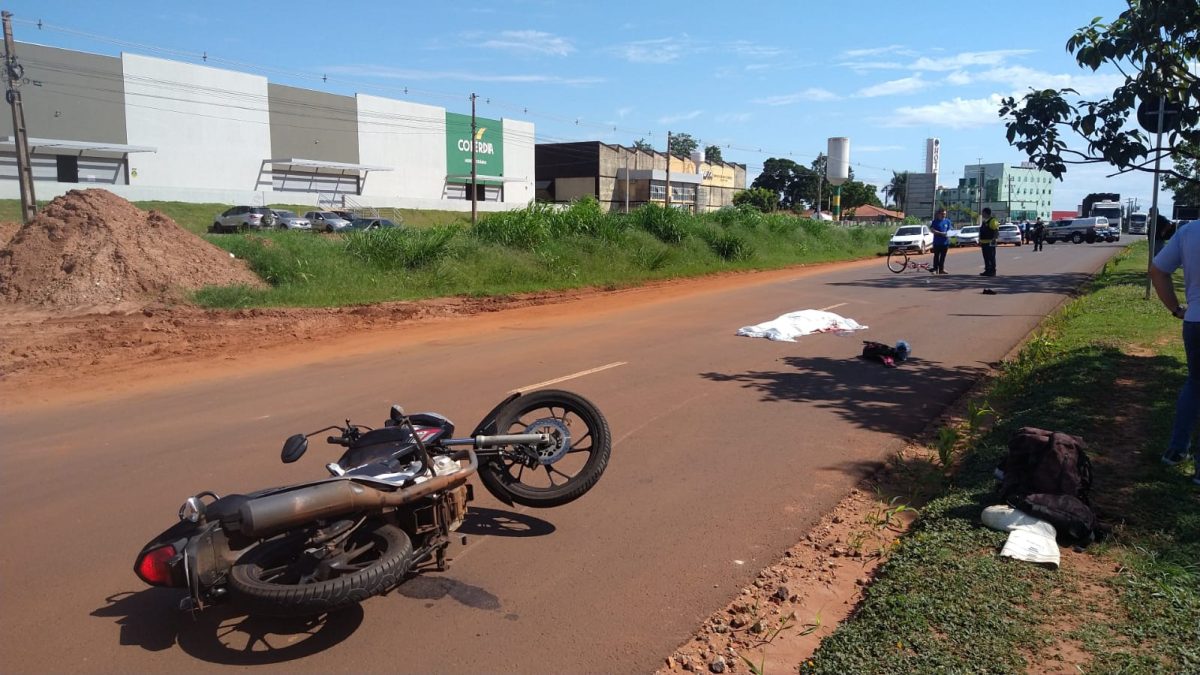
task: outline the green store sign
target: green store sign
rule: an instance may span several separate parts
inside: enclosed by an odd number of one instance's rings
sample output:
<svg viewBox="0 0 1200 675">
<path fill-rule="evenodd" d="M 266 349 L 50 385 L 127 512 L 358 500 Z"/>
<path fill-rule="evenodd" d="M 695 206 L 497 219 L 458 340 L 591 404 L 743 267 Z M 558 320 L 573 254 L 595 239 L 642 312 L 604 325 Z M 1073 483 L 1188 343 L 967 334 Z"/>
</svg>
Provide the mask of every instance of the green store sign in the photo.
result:
<svg viewBox="0 0 1200 675">
<path fill-rule="evenodd" d="M 474 147 L 476 162 L 476 171 L 478 176 L 503 176 L 503 132 L 502 121 L 476 117 L 476 132 L 472 135 L 471 116 L 446 112 L 447 165 L 448 183 L 470 183 L 472 146 Z M 478 184 L 501 185 L 501 181 L 481 179 L 477 179 Z"/>
</svg>

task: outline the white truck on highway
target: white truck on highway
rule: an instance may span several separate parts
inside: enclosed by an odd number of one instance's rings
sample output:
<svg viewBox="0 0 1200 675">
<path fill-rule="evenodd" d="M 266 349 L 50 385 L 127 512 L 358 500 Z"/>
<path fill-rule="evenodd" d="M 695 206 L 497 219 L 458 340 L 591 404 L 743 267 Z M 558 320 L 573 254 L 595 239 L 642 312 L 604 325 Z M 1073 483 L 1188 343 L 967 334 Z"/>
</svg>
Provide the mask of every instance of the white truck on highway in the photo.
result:
<svg viewBox="0 0 1200 675">
<path fill-rule="evenodd" d="M 1147 213 L 1134 213 L 1129 215 L 1128 220 L 1128 226 L 1127 233 L 1132 234 L 1143 235 L 1147 234 Z"/>
</svg>

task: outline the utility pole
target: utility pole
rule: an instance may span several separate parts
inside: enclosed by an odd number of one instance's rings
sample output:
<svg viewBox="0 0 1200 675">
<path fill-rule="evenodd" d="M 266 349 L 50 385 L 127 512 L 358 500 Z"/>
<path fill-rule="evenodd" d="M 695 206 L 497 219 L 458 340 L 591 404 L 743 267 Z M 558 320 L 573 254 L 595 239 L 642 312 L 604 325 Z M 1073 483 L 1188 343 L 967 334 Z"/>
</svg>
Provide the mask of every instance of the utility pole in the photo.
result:
<svg viewBox="0 0 1200 675">
<path fill-rule="evenodd" d="M 4 10 L 0 14 L 2 18 L 5 50 L 5 69 L 8 82 L 7 99 L 11 107 L 23 222 L 29 223 L 36 215 L 36 203 L 27 136 L 19 86 L 23 78 L 23 67 L 17 62 L 11 24 L 12 13 Z"/>
<path fill-rule="evenodd" d="M 633 149 L 626 149 L 625 156 L 626 181 L 625 182 L 625 200 L 624 211 L 626 215 L 630 212 L 630 156 Z"/>
<path fill-rule="evenodd" d="M 1164 128 L 1165 97 L 1160 96 L 1158 109 L 1157 130 L 1155 145 L 1155 156 L 1151 212 L 1147 219 L 1154 218 L 1153 226 L 1148 229 L 1149 235 L 1149 244 L 1145 293 L 1145 299 L 1150 300 L 1152 283 L 1149 274 L 1156 251 L 1155 246 L 1157 235 L 1157 223 L 1159 212 L 1158 202 L 1159 198 L 1160 165 L 1162 154 L 1162 136 Z"/>
<path fill-rule="evenodd" d="M 671 132 L 667 131 L 666 176 L 665 206 L 670 209 L 671 201 L 671 188 L 670 179 L 671 157 Z"/>
<path fill-rule="evenodd" d="M 476 143 L 475 136 L 477 127 L 476 114 L 476 103 L 477 95 L 473 92 L 470 97 L 472 108 L 470 141 L 471 159 L 471 216 L 472 228 L 477 224 L 477 190 Z"/>
<path fill-rule="evenodd" d="M 984 199 L 984 190 L 985 172 L 984 167 L 982 164 L 982 158 L 978 158 L 980 175 L 979 186 L 979 222 L 982 227 L 983 221 L 982 215 Z"/>
</svg>

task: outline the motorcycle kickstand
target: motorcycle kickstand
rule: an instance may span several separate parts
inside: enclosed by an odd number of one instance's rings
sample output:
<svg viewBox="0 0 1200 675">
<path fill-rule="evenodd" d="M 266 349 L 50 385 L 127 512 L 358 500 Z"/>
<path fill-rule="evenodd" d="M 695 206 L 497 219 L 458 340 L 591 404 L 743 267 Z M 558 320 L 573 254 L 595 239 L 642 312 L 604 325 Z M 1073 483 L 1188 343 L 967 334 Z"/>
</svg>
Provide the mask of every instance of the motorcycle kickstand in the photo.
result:
<svg viewBox="0 0 1200 675">
<path fill-rule="evenodd" d="M 442 543 L 437 549 L 435 555 L 435 562 L 437 571 L 442 572 L 446 571 L 448 567 L 447 558 L 445 553 L 449 543 Z"/>
</svg>

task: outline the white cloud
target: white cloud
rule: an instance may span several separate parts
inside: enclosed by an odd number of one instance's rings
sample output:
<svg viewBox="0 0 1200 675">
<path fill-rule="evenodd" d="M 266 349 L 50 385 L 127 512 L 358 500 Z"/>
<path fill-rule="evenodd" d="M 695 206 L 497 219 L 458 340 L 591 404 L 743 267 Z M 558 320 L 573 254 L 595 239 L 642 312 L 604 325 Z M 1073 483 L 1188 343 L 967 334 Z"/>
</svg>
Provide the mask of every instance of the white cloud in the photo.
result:
<svg viewBox="0 0 1200 675">
<path fill-rule="evenodd" d="M 781 106 L 804 102 L 820 102 L 837 100 L 839 97 L 834 93 L 824 89 L 813 87 L 802 91 L 789 94 L 771 96 L 753 100 L 751 102 L 771 106 Z"/>
<path fill-rule="evenodd" d="M 602 83 L 605 79 L 596 77 L 566 77 L 542 74 L 522 74 L 492 75 L 473 72 L 424 70 L 397 68 L 389 66 L 366 64 L 364 65 L 346 65 L 330 66 L 320 69 L 324 72 L 376 78 L 416 81 L 437 80 L 472 81 L 481 82 L 581 85 Z"/>
<path fill-rule="evenodd" d="M 501 32 L 499 38 L 493 38 L 482 43 L 481 47 L 514 51 L 519 51 L 561 56 L 565 56 L 576 50 L 574 46 L 566 39 L 549 33 L 531 30 Z"/>
<path fill-rule="evenodd" d="M 715 119 L 718 123 L 725 124 L 735 123 L 739 124 L 744 123 L 752 119 L 752 114 L 747 112 L 743 112 L 739 113 L 724 113 L 716 116 Z"/>
<path fill-rule="evenodd" d="M 976 74 L 977 80 L 1000 83 L 1023 92 L 1031 88 L 1038 89 L 1057 88 L 1073 88 L 1082 96 L 1086 97 L 1111 94 L 1113 90 L 1124 83 L 1125 79 L 1120 73 L 1097 74 L 1052 74 L 1022 66 L 1008 66 L 990 69 Z"/>
<path fill-rule="evenodd" d="M 661 64 L 674 62 L 697 50 L 691 40 L 686 37 L 680 38 L 669 37 L 651 40 L 637 41 L 611 47 L 606 51 L 633 63 Z"/>
<path fill-rule="evenodd" d="M 958 70 L 946 76 L 946 82 L 953 85 L 963 85 L 970 84 L 973 80 L 970 74 L 962 70 Z"/>
<path fill-rule="evenodd" d="M 768 59 L 782 56 L 787 53 L 785 49 L 742 40 L 729 43 L 726 47 L 727 50 L 744 57 L 759 59 Z"/>
<path fill-rule="evenodd" d="M 856 59 L 868 56 L 875 56 L 884 54 L 893 53 L 903 56 L 915 56 L 915 52 L 904 46 L 900 45 L 892 45 L 883 47 L 848 50 L 842 53 L 843 58 Z"/>
<path fill-rule="evenodd" d="M 966 129 L 1002 123 L 998 112 L 1001 104 L 1002 95 L 993 94 L 985 98 L 977 99 L 963 99 L 957 97 L 951 100 L 920 106 L 908 106 L 897 108 L 889 117 L 877 119 L 883 127 L 908 127 L 917 126 L 934 128 L 945 127 L 956 129 Z"/>
<path fill-rule="evenodd" d="M 896 151 L 904 150 L 904 146 L 896 145 L 857 145 L 853 147 L 855 153 L 874 153 Z"/>
<path fill-rule="evenodd" d="M 922 57 L 913 62 L 910 67 L 915 70 L 940 71 L 956 71 L 968 66 L 992 66 L 1001 64 L 1011 57 L 1031 54 L 1035 50 L 1021 49 L 1014 49 L 1012 50 L 996 50 L 980 52 L 964 52 L 952 56 L 935 58 Z"/>
<path fill-rule="evenodd" d="M 903 63 L 894 61 L 848 61 L 837 64 L 859 72 L 874 70 L 897 70 L 907 68 Z"/>
<path fill-rule="evenodd" d="M 863 88 L 857 92 L 857 96 L 870 98 L 884 96 L 913 93 L 928 87 L 931 83 L 923 79 L 920 74 L 912 76 L 889 81 Z"/>
<path fill-rule="evenodd" d="M 623 119 L 633 112 L 634 108 L 629 106 L 625 106 L 617 109 L 616 113 L 619 119 Z"/>
<path fill-rule="evenodd" d="M 658 124 L 670 124 L 681 121 L 693 120 L 700 116 L 704 112 L 701 110 L 694 110 L 689 112 L 676 115 L 663 116 L 658 119 Z"/>
<path fill-rule="evenodd" d="M 853 50 L 842 55 L 847 59 L 838 65 L 858 71 L 907 69 L 914 71 L 932 71 L 937 72 L 958 71 L 971 66 L 999 66 L 1012 57 L 1033 53 L 1033 50 L 1020 49 L 974 52 L 962 52 L 954 55 L 941 57 L 921 57 L 907 63 L 894 60 L 883 60 L 869 61 L 858 60 L 863 56 L 874 56 L 890 53 L 902 56 L 915 56 L 913 52 L 906 50 L 894 50 L 887 52 L 868 50 Z"/>
</svg>

